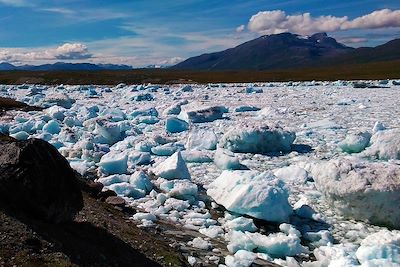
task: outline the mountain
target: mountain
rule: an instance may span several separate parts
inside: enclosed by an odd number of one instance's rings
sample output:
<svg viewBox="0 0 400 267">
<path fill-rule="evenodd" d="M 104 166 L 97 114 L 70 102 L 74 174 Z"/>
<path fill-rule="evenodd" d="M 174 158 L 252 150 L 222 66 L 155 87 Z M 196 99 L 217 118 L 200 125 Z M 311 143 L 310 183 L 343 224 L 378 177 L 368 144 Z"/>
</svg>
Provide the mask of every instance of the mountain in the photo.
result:
<svg viewBox="0 0 400 267">
<path fill-rule="evenodd" d="M 15 70 L 16 68 L 15 66 L 9 63 L 3 62 L 1 63 L 0 64 L 0 71 L 7 70 Z"/>
<path fill-rule="evenodd" d="M 359 64 L 376 62 L 389 61 L 400 60 L 400 39 L 395 39 L 381 45 L 374 47 L 362 47 L 355 49 L 350 53 L 346 53 L 335 58 L 333 58 L 328 61 L 321 63 L 325 65 L 328 64 L 334 65 L 343 64 Z"/>
<path fill-rule="evenodd" d="M 9 63 L 4 62 L 0 64 L 0 71 L 14 70 L 37 71 L 87 71 L 110 70 L 130 70 L 133 68 L 127 65 L 105 64 L 79 63 L 69 63 L 59 62 L 52 64 L 48 64 L 33 66 L 35 65 L 29 65 L 15 66 Z"/>
<path fill-rule="evenodd" d="M 351 48 L 337 42 L 334 38 L 330 37 L 325 33 L 318 33 L 309 37 L 305 37 L 289 33 L 283 33 L 279 34 L 262 36 L 258 38 L 242 44 L 236 47 L 219 52 L 202 55 L 190 58 L 172 67 L 172 69 L 201 70 L 275 70 L 308 67 L 324 67 L 343 64 L 355 64 L 400 59 L 400 40 L 395 40 L 383 45 L 373 48 Z"/>
<path fill-rule="evenodd" d="M 334 38 L 328 37 L 326 33 L 319 33 L 315 34 L 310 37 L 305 37 L 289 33 L 283 33 L 279 34 L 262 36 L 256 39 L 249 41 L 238 46 L 224 51 L 202 55 L 188 59 L 172 67 L 175 69 L 212 70 L 233 70 L 240 69 L 263 70 L 282 68 L 289 68 L 307 65 L 312 65 L 317 62 L 323 57 L 334 56 L 353 50 L 353 49 L 337 42 Z"/>
</svg>

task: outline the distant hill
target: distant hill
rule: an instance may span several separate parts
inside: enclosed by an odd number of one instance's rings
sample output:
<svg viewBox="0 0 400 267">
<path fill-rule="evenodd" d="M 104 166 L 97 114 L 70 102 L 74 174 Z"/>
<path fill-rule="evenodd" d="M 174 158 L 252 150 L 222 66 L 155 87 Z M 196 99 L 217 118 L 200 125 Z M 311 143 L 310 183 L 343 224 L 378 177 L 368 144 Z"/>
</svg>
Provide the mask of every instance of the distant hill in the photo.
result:
<svg viewBox="0 0 400 267">
<path fill-rule="evenodd" d="M 172 67 L 172 69 L 189 70 L 273 70 L 312 67 L 324 67 L 341 64 L 356 64 L 400 59 L 400 40 L 395 40 L 383 45 L 373 48 L 353 48 L 343 45 L 325 33 L 318 33 L 308 37 L 301 36 L 289 33 L 283 33 L 279 34 L 262 36 L 258 38 L 242 44 L 236 47 L 219 52 L 206 54 L 190 58 Z"/>
<path fill-rule="evenodd" d="M 79 63 L 69 63 L 59 62 L 52 64 L 37 65 L 37 66 L 33 65 L 29 65 L 15 66 L 9 63 L 4 62 L 0 64 L 0 71 L 18 70 L 31 71 L 87 71 L 110 70 L 130 70 L 133 68 L 127 65 L 105 64 Z"/>
</svg>

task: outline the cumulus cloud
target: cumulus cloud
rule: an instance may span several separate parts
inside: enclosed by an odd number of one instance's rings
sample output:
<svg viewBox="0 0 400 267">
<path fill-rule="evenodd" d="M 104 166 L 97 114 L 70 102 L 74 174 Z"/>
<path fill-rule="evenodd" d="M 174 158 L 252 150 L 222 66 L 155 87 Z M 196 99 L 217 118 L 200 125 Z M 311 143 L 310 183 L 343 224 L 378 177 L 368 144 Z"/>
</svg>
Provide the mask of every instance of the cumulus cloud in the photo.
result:
<svg viewBox="0 0 400 267">
<path fill-rule="evenodd" d="M 88 59 L 92 57 L 92 53 L 89 53 L 88 49 L 85 45 L 78 43 L 66 43 L 56 48 L 40 49 L 33 49 L 28 50 L 16 48 L 6 48 L 0 49 L 0 61 L 5 61 L 13 63 L 25 63 L 41 61 L 71 60 L 75 60 Z"/>
<path fill-rule="evenodd" d="M 351 20 L 346 16 L 343 17 L 327 16 L 312 17 L 310 13 L 306 13 L 297 15 L 288 15 L 283 11 L 279 10 L 267 11 L 261 11 L 251 17 L 247 26 L 250 31 L 265 34 L 275 34 L 285 32 L 289 32 L 301 34 L 311 34 L 317 32 L 330 32 L 354 29 L 374 29 L 381 28 L 400 27 L 400 10 L 382 9 L 384 10 L 378 10 L 364 16 L 358 17 Z"/>
<path fill-rule="evenodd" d="M 78 59 L 86 59 L 92 57 L 92 55 L 88 52 L 88 48 L 84 45 L 79 43 L 67 43 L 60 46 L 58 47 L 54 50 L 54 56 L 57 59 L 71 60 Z M 51 54 L 53 51 L 50 51 Z"/>
</svg>

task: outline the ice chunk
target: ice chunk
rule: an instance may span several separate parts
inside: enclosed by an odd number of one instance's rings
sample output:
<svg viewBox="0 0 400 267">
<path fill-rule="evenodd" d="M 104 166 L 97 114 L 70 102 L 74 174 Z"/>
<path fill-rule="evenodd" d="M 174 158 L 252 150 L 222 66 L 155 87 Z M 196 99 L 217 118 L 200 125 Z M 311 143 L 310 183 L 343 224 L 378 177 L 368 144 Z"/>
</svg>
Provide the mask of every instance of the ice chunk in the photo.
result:
<svg viewBox="0 0 400 267">
<path fill-rule="evenodd" d="M 158 146 L 155 146 L 151 148 L 151 152 L 156 155 L 161 156 L 170 156 L 176 152 L 177 151 L 182 149 L 182 146 L 180 146 L 176 144 L 169 143 L 167 144 L 162 145 Z"/>
<path fill-rule="evenodd" d="M 169 196 L 172 197 L 183 200 L 188 200 L 192 203 L 197 197 L 198 193 L 198 189 L 197 185 L 187 180 L 173 180 L 171 181 L 167 181 L 163 182 L 160 184 L 160 188 L 163 192 L 168 193 Z"/>
<path fill-rule="evenodd" d="M 181 111 L 181 106 L 186 104 L 189 102 L 187 101 L 181 101 L 181 102 L 174 104 L 164 110 L 163 115 L 178 115 Z"/>
<path fill-rule="evenodd" d="M 292 165 L 291 166 L 285 167 L 278 169 L 274 170 L 274 175 L 283 180 L 287 183 L 298 184 L 304 184 L 310 179 L 309 176 L 308 172 L 304 169 L 300 167 Z"/>
<path fill-rule="evenodd" d="M 309 241 L 310 241 L 312 246 L 314 247 L 327 246 L 333 244 L 333 238 L 331 234 L 328 230 L 321 230 L 317 232 L 307 232 L 304 234 L 304 238 Z"/>
<path fill-rule="evenodd" d="M 263 89 L 262 88 L 258 88 L 250 86 L 249 86 L 245 89 L 245 93 L 248 94 L 263 93 Z"/>
<path fill-rule="evenodd" d="M 138 124 L 142 123 L 151 125 L 154 124 L 158 123 L 159 121 L 159 119 L 157 117 L 153 116 L 141 116 L 136 119 L 136 123 Z"/>
<path fill-rule="evenodd" d="M 374 224 L 382 225 L 389 225 L 395 227 L 400 227 L 400 209 L 398 209 L 398 203 L 400 203 L 400 166 L 393 164 L 378 162 L 375 163 L 362 161 L 355 158 L 340 158 L 329 161 L 315 164 L 311 169 L 317 188 L 324 194 L 326 198 L 335 210 L 346 217 L 358 220 L 366 220 Z"/>
<path fill-rule="evenodd" d="M 367 147 L 369 143 L 371 138 L 371 134 L 367 132 L 359 132 L 359 133 L 347 135 L 345 140 L 342 141 L 339 145 L 343 152 L 352 153 L 358 153 L 362 151 Z"/>
<path fill-rule="evenodd" d="M 94 166 L 94 164 L 93 162 L 89 162 L 82 160 L 72 160 L 69 162 L 71 167 L 72 168 L 80 174 L 82 175 L 86 174 L 89 169 Z"/>
<path fill-rule="evenodd" d="M 232 254 L 240 250 L 253 251 L 265 253 L 274 258 L 283 258 L 287 256 L 293 256 L 308 252 L 306 248 L 301 245 L 299 236 L 291 233 L 288 234 L 284 233 L 274 233 L 267 236 L 263 235 L 259 233 L 254 233 L 235 231 L 233 231 L 227 234 L 226 239 L 229 240 L 228 249 Z"/>
<path fill-rule="evenodd" d="M 396 129 L 392 129 L 394 130 L 389 130 L 379 131 L 372 136 L 371 141 L 371 146 L 366 149 L 362 154 L 362 156 L 375 158 L 383 160 L 400 159 L 400 130 Z"/>
<path fill-rule="evenodd" d="M 372 128 L 372 131 L 374 134 L 380 131 L 386 130 L 386 128 L 382 122 L 378 121 L 374 124 L 373 130 Z"/>
<path fill-rule="evenodd" d="M 150 153 L 146 152 L 132 151 L 128 156 L 128 166 L 132 168 L 137 165 L 145 165 L 150 164 L 151 160 L 151 156 Z"/>
<path fill-rule="evenodd" d="M 153 186 L 147 174 L 146 174 L 142 171 L 138 171 L 136 172 L 130 176 L 129 181 L 130 184 L 140 191 L 141 191 L 142 195 L 139 197 L 143 197 L 152 190 Z"/>
<path fill-rule="evenodd" d="M 355 255 L 356 246 L 352 245 L 348 246 L 348 245 L 339 244 L 337 245 L 333 245 L 323 246 L 316 248 L 313 252 L 317 260 L 317 261 L 305 266 L 336 266 L 344 267 L 351 266 L 357 266 L 359 265 Z"/>
<path fill-rule="evenodd" d="M 308 128 L 321 129 L 339 129 L 341 128 L 336 122 L 329 119 L 321 119 L 323 120 L 316 121 L 308 124 L 307 126 Z"/>
<path fill-rule="evenodd" d="M 220 119 L 224 116 L 222 115 L 227 112 L 227 108 L 223 106 L 212 106 L 194 107 L 191 105 L 189 106 L 184 106 L 178 116 L 178 118 L 184 120 L 188 122 L 197 123 L 211 122 L 215 120 Z"/>
<path fill-rule="evenodd" d="M 142 141 L 135 144 L 135 149 L 142 152 L 151 152 L 151 149 L 156 146 L 158 145 L 154 142 L 148 141 Z"/>
<path fill-rule="evenodd" d="M 260 108 L 253 106 L 240 106 L 235 108 L 235 112 L 246 112 L 257 111 L 261 110 Z"/>
<path fill-rule="evenodd" d="M 207 241 L 200 237 L 196 237 L 191 241 L 188 242 L 188 245 L 192 246 L 199 249 L 206 250 L 210 250 L 212 247 L 211 243 Z"/>
<path fill-rule="evenodd" d="M 263 154 L 277 152 L 289 152 L 296 136 L 293 132 L 286 131 L 276 126 L 272 127 L 266 126 L 253 126 L 241 125 L 227 132 L 221 139 L 218 145 L 233 152 Z"/>
<path fill-rule="evenodd" d="M 224 171 L 220 176 L 209 185 L 207 192 L 217 203 L 224 206 L 227 210 L 241 214 L 245 214 L 256 218 L 274 222 L 284 222 L 288 221 L 289 217 L 292 213 L 292 209 L 288 201 L 288 192 L 283 181 L 274 176 L 271 172 L 264 172 L 260 173 L 256 171 Z"/>
<path fill-rule="evenodd" d="M 224 224 L 225 227 L 229 229 L 238 231 L 255 232 L 257 229 L 252 219 L 243 217 L 238 217 L 228 221 Z"/>
<path fill-rule="evenodd" d="M 188 256 L 188 260 L 187 258 L 188 263 L 192 266 L 194 266 L 197 261 L 197 259 L 196 258 L 192 256 Z"/>
<path fill-rule="evenodd" d="M 133 101 L 134 100 L 139 102 L 140 101 L 153 101 L 155 98 L 152 94 L 148 93 L 142 93 L 144 94 L 139 94 L 133 97 Z"/>
<path fill-rule="evenodd" d="M 400 265 L 400 231 L 395 230 L 391 231 L 385 229 L 373 234 L 368 236 L 361 242 L 361 246 L 357 250 L 356 255 L 360 263 L 367 265 L 372 260 L 372 267 L 374 261 L 379 260 L 383 266 L 388 266 L 395 263 Z"/>
<path fill-rule="evenodd" d="M 199 229 L 199 232 L 204 235 L 211 238 L 216 238 L 224 234 L 224 231 L 222 227 L 220 226 L 219 226 L 212 225 L 207 228 L 203 228 Z"/>
<path fill-rule="evenodd" d="M 135 214 L 131 217 L 135 220 L 142 221 L 142 220 L 155 221 L 157 220 L 157 218 L 154 214 L 148 213 L 143 213 L 139 212 Z"/>
<path fill-rule="evenodd" d="M 244 165 L 242 165 L 237 157 L 235 157 L 234 153 L 231 152 L 227 150 L 220 148 L 218 148 L 215 153 L 214 158 L 214 162 L 217 167 L 223 170 L 240 170 L 249 169 Z"/>
<path fill-rule="evenodd" d="M 131 112 L 129 116 L 130 118 L 134 118 L 140 116 L 153 116 L 158 117 L 158 112 L 153 106 L 152 108 L 142 109 L 138 109 Z"/>
<path fill-rule="evenodd" d="M 137 188 L 129 183 L 125 182 L 121 182 L 123 183 L 117 183 L 109 185 L 108 188 L 114 191 L 117 195 L 122 196 L 129 197 L 137 199 L 137 198 L 141 198 L 146 195 L 145 194 L 143 191 Z"/>
<path fill-rule="evenodd" d="M 74 117 L 70 116 L 66 116 L 63 121 L 63 123 L 69 127 L 71 127 L 71 128 L 75 126 L 82 126 L 82 122 L 78 119 Z"/>
<path fill-rule="evenodd" d="M 190 150 L 191 151 L 185 150 L 187 151 L 182 151 L 182 156 L 187 163 L 203 163 L 212 162 L 213 160 L 209 155 L 209 154 L 204 151 Z"/>
<path fill-rule="evenodd" d="M 53 106 L 45 110 L 46 114 L 47 114 L 52 118 L 61 121 L 65 118 L 65 114 L 63 113 L 67 110 L 65 108 L 57 106 Z"/>
<path fill-rule="evenodd" d="M 189 124 L 185 121 L 174 117 L 170 117 L 166 119 L 166 125 L 165 123 L 166 130 L 167 132 L 172 133 L 177 133 L 185 131 L 189 129 Z"/>
<path fill-rule="evenodd" d="M 103 156 L 98 164 L 101 168 L 102 171 L 107 174 L 123 174 L 127 172 L 127 165 L 128 157 L 126 153 L 122 152 L 111 151 Z"/>
<path fill-rule="evenodd" d="M 126 119 L 126 114 L 121 110 L 117 108 L 107 108 L 103 110 L 99 115 L 105 117 L 110 118 L 111 121 L 115 122 L 122 121 Z"/>
<path fill-rule="evenodd" d="M 233 256 L 229 255 L 225 257 L 225 265 L 228 267 L 247 267 L 251 266 L 251 265 L 257 257 L 257 254 L 249 251 L 243 250 L 238 250 Z"/>
<path fill-rule="evenodd" d="M 100 135 L 106 139 L 108 144 L 113 144 L 121 140 L 123 136 L 123 134 L 120 127 L 117 123 L 110 122 L 105 120 L 97 120 L 96 123 L 96 130 Z"/>
<path fill-rule="evenodd" d="M 26 140 L 28 139 L 30 135 L 26 132 L 24 131 L 20 131 L 12 134 L 9 135 L 12 137 L 18 140 Z"/>
<path fill-rule="evenodd" d="M 185 92 L 193 92 L 193 89 L 191 85 L 186 85 L 180 89 L 180 91 Z"/>
<path fill-rule="evenodd" d="M 52 93 L 47 96 L 44 101 L 45 101 L 44 106 L 49 107 L 55 105 L 63 107 L 67 109 L 70 109 L 75 102 L 75 100 L 70 98 L 67 94 L 63 93 Z"/>
<path fill-rule="evenodd" d="M 194 130 L 189 133 L 189 134 L 186 146 L 188 149 L 197 150 L 215 150 L 218 142 L 217 137 L 213 131 L 211 130 Z"/>
<path fill-rule="evenodd" d="M 186 165 L 185 161 L 184 161 L 180 152 L 176 152 L 171 156 L 167 159 L 159 164 L 153 171 L 156 175 L 166 179 L 172 180 L 173 179 L 191 179 L 191 177 Z"/>
<path fill-rule="evenodd" d="M 61 129 L 60 125 L 59 124 L 56 120 L 50 120 L 50 121 L 46 123 L 43 127 L 43 131 L 52 134 L 56 134 L 60 133 Z"/>
<path fill-rule="evenodd" d="M 113 184 L 125 182 L 129 182 L 130 176 L 128 175 L 123 174 L 121 175 L 111 175 L 106 177 L 102 177 L 96 180 L 101 183 L 105 186 L 108 186 Z"/>
</svg>

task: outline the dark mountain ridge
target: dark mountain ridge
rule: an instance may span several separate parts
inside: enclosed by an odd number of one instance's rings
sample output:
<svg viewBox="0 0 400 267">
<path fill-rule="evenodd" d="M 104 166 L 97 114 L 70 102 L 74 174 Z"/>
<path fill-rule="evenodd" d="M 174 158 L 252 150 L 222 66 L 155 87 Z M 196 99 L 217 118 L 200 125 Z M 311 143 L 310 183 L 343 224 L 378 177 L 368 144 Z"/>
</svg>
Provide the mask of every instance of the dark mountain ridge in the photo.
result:
<svg viewBox="0 0 400 267">
<path fill-rule="evenodd" d="M 312 67 L 325 67 L 334 64 L 355 64 L 400 59 L 400 53 L 396 52 L 400 47 L 400 40 L 394 40 L 386 44 L 373 48 L 354 48 L 343 45 L 325 33 L 318 33 L 309 37 L 305 37 L 289 33 L 283 33 L 272 35 L 265 35 L 232 48 L 219 52 L 205 54 L 190 58 L 172 67 L 172 69 L 189 70 L 273 70 L 297 68 Z"/>
<path fill-rule="evenodd" d="M 110 70 L 131 70 L 133 67 L 127 65 L 107 64 L 103 64 L 81 63 L 71 63 L 57 62 L 53 64 L 33 65 L 29 65 L 15 66 L 6 62 L 2 62 L 4 63 L 0 63 L 0 71 L 18 70 L 29 71 L 87 71 Z"/>
</svg>

